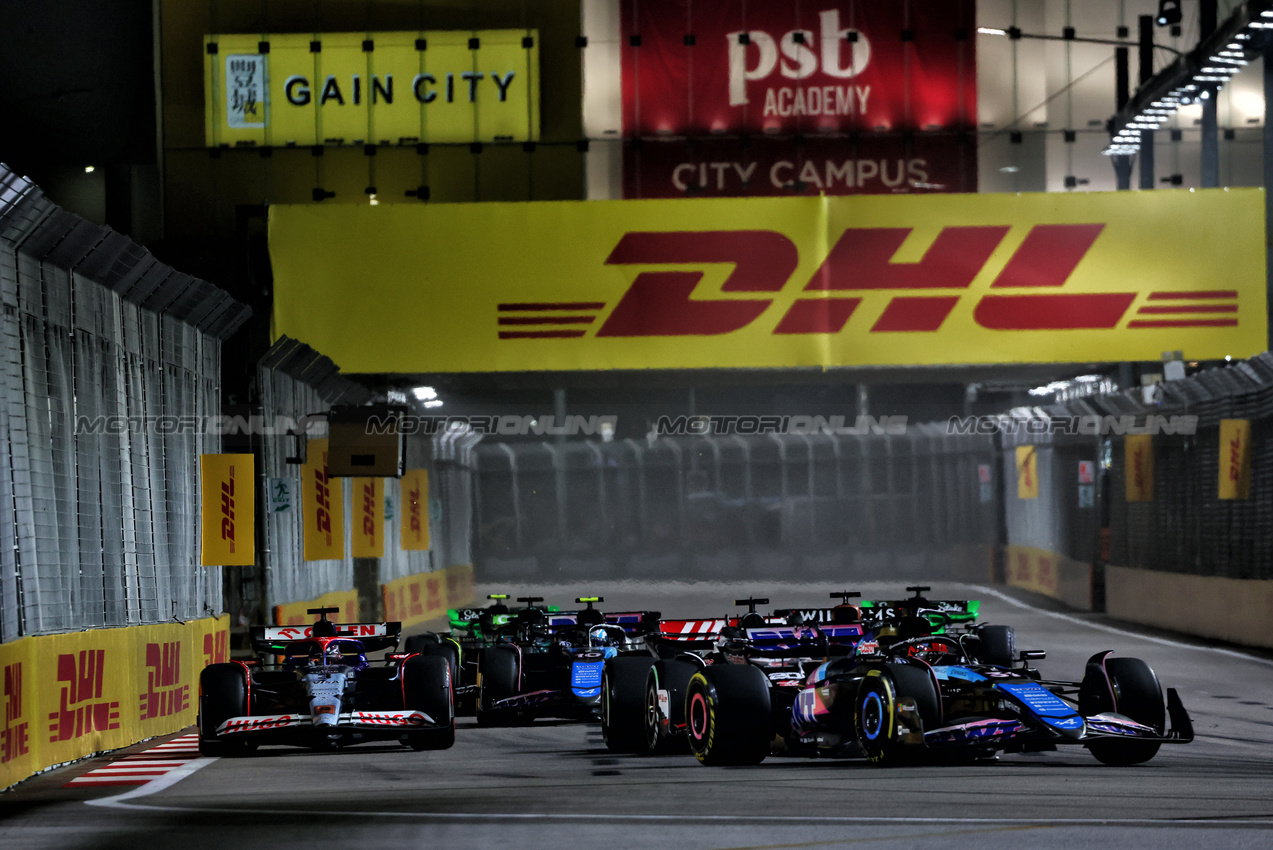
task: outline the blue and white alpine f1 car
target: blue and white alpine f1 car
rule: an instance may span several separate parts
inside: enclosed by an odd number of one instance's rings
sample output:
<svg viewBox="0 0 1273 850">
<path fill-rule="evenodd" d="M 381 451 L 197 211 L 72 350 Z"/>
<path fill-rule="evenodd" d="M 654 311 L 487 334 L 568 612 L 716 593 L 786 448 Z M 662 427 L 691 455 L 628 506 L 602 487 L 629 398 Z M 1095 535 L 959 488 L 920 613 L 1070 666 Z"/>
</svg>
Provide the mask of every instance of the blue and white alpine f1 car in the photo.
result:
<svg viewBox="0 0 1273 850">
<path fill-rule="evenodd" d="M 789 756 L 865 757 L 878 765 L 898 764 L 943 754 L 961 758 L 985 757 L 998 752 L 1038 752 L 1069 745 L 1086 747 L 1102 764 L 1131 765 L 1149 761 L 1163 744 L 1192 742 L 1192 723 L 1174 688 L 1164 692 L 1149 665 L 1136 658 L 1112 658 L 1108 650 L 1090 658 L 1081 682 L 1045 681 L 1028 663 L 1045 655 L 1040 651 L 1020 653 L 1018 667 L 979 662 L 975 632 L 962 635 L 876 636 L 866 633 L 851 656 L 830 659 L 808 672 L 789 712 L 773 710 L 770 683 L 758 667 L 734 664 L 706 666 L 694 674 L 686 690 L 685 710 L 691 750 L 703 764 L 755 764 L 765 759 L 777 737 Z"/>
</svg>

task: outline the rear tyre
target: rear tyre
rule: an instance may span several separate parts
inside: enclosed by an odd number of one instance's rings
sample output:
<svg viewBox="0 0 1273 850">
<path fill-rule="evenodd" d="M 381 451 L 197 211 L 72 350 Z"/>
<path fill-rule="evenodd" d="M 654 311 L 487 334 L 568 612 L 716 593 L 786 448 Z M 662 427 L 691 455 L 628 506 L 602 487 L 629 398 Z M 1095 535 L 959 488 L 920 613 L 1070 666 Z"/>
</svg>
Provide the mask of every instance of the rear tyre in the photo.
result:
<svg viewBox="0 0 1273 850">
<path fill-rule="evenodd" d="M 1152 728 L 1161 735 L 1165 727 L 1165 708 L 1160 683 L 1152 670 L 1143 660 L 1135 658 L 1110 658 L 1105 661 L 1105 668 L 1113 687 L 1117 703 L 1115 709 L 1117 713 Z M 1160 743 L 1118 739 L 1098 739 L 1088 745 L 1089 750 L 1098 761 L 1110 766 L 1129 766 L 1143 763 L 1151 759 L 1160 748 Z"/>
<path fill-rule="evenodd" d="M 981 645 L 977 653 L 978 660 L 984 663 L 1004 667 L 1011 667 L 1015 660 L 1015 638 L 1013 626 L 1003 625 L 985 625 L 978 628 L 976 632 L 980 639 Z"/>
<path fill-rule="evenodd" d="M 199 750 L 202 755 L 211 757 L 242 755 L 256 748 L 243 741 L 220 739 L 215 730 L 229 718 L 248 715 L 246 673 L 240 665 L 231 663 L 209 665 L 201 672 L 198 720 Z"/>
<path fill-rule="evenodd" d="M 890 664 L 885 667 L 870 670 L 860 683 L 854 705 L 854 726 L 860 746 L 868 760 L 879 766 L 893 766 L 911 761 L 925 752 L 922 745 L 907 741 L 911 730 L 900 725 L 898 707 L 913 700 L 921 727 L 919 732 L 936 727 L 940 717 L 936 688 L 926 670 L 902 664 Z"/>
<path fill-rule="evenodd" d="M 495 702 L 513 696 L 518 692 L 519 670 L 519 660 L 515 650 L 508 647 L 492 647 L 484 650 L 480 656 L 478 677 L 480 684 L 476 713 L 478 725 L 497 726 L 511 725 L 516 720 L 516 710 L 491 708 Z"/>
<path fill-rule="evenodd" d="M 407 659 L 402 668 L 405 709 L 422 711 L 437 723 L 436 727 L 408 732 L 406 742 L 414 750 L 428 750 L 449 749 L 455 742 L 455 730 L 452 680 L 449 666 L 444 658 L 421 656 Z"/>
<path fill-rule="evenodd" d="M 685 717 L 686 692 L 691 676 L 700 669 L 696 664 L 683 661 L 669 660 L 660 660 L 653 665 L 647 677 L 645 696 L 645 745 L 648 751 L 658 755 L 689 752 L 688 738 L 684 731 L 686 722 Z M 665 692 L 666 698 L 660 705 L 660 691 Z"/>
<path fill-rule="evenodd" d="M 603 739 L 611 751 L 636 753 L 645 749 L 644 723 L 645 708 L 644 697 L 646 677 L 654 661 L 652 657 L 616 657 L 606 661 L 603 672 L 601 692 L 601 722 Z"/>
<path fill-rule="evenodd" d="M 769 682 L 760 670 L 750 665 L 725 664 L 707 667 L 694 673 L 687 686 L 684 711 L 687 721 L 690 749 L 698 760 L 704 765 L 758 765 L 768 755 L 773 737 L 770 719 Z"/>
</svg>

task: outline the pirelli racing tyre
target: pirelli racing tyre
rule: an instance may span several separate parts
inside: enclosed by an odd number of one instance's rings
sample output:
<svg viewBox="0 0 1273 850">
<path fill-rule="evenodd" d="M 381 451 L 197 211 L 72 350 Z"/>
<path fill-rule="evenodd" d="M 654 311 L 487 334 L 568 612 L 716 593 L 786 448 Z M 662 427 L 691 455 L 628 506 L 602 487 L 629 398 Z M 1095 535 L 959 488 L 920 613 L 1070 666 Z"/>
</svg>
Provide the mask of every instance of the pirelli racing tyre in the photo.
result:
<svg viewBox="0 0 1273 850">
<path fill-rule="evenodd" d="M 245 754 L 255 747 L 248 747 L 247 742 L 219 739 L 216 733 L 217 728 L 228 719 L 249 714 L 247 702 L 248 692 L 244 668 L 234 662 L 208 665 L 201 673 L 198 718 L 199 750 L 203 756 L 229 756 Z"/>
<path fill-rule="evenodd" d="M 1013 627 L 1006 625 L 984 625 L 977 628 L 976 633 L 980 639 L 980 647 L 976 653 L 978 660 L 984 663 L 1004 667 L 1011 667 L 1015 661 L 1015 636 Z"/>
<path fill-rule="evenodd" d="M 1113 688 L 1116 705 L 1106 708 L 1154 729 L 1160 734 L 1164 731 L 1166 715 L 1161 686 L 1153 670 L 1140 658 L 1106 658 L 1105 669 Z M 1129 766 L 1143 763 L 1151 759 L 1160 748 L 1160 743 L 1120 739 L 1097 739 L 1088 744 L 1088 749 L 1098 761 L 1110 766 Z"/>
<path fill-rule="evenodd" d="M 648 751 L 658 755 L 686 752 L 690 749 L 685 731 L 685 696 L 690 679 L 700 668 L 696 663 L 674 660 L 659 660 L 651 668 L 647 676 L 645 696 L 645 746 Z"/>
<path fill-rule="evenodd" d="M 773 738 L 768 680 L 758 668 L 745 664 L 722 664 L 705 667 L 692 675 L 687 686 L 684 711 L 687 721 L 690 750 L 703 765 L 757 765 L 768 755 Z"/>
<path fill-rule="evenodd" d="M 496 701 L 517 695 L 519 688 L 519 656 L 513 647 L 495 646 L 483 650 L 479 662 L 478 677 L 480 686 L 476 714 L 478 725 L 499 726 L 511 725 L 516 719 L 516 710 L 491 708 Z"/>
<path fill-rule="evenodd" d="M 644 693 L 647 673 L 654 662 L 653 657 L 616 657 L 605 661 L 601 690 L 601 722 L 603 738 L 608 748 L 613 751 L 635 753 L 644 750 L 644 728 L 645 716 Z"/>
<path fill-rule="evenodd" d="M 890 664 L 869 670 L 859 685 L 853 706 L 853 722 L 858 741 L 867 759 L 878 766 L 891 766 L 914 761 L 924 754 L 922 738 L 913 741 L 913 733 L 935 728 L 940 718 L 937 690 L 927 670 L 920 667 L 901 664 Z M 919 721 L 920 729 L 914 729 L 899 720 L 899 706 L 906 708 L 905 714 L 910 722 Z"/>
<path fill-rule="evenodd" d="M 402 667 L 404 702 L 404 709 L 424 712 L 436 723 L 435 727 L 406 733 L 406 742 L 413 750 L 427 750 L 448 749 L 453 746 L 455 739 L 455 723 L 453 707 L 453 689 L 450 669 L 445 658 L 425 656 L 416 656 L 406 660 Z"/>
<path fill-rule="evenodd" d="M 453 685 L 459 682 L 459 653 L 457 645 L 449 639 L 443 638 L 431 633 L 408 637 L 404 647 L 406 652 L 428 657 L 440 657 L 447 661 L 450 668 L 451 680 Z"/>
</svg>

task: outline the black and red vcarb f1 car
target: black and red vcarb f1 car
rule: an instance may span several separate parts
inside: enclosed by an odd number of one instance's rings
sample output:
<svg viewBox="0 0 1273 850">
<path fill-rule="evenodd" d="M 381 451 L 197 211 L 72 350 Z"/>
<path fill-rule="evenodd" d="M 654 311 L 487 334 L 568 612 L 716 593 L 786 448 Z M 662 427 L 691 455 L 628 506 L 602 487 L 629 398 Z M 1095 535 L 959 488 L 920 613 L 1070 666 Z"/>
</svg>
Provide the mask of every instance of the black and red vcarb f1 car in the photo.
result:
<svg viewBox="0 0 1273 850">
<path fill-rule="evenodd" d="M 444 658 L 407 654 L 390 654 L 380 663 L 368 661 L 366 653 L 397 648 L 402 628 L 398 622 L 336 624 L 325 618 L 337 608 L 310 609 L 321 618 L 310 627 L 255 627 L 252 632 L 253 645 L 260 657 L 252 662 L 236 661 L 209 665 L 201 673 L 198 722 L 200 752 L 206 755 L 241 755 L 267 743 L 328 749 L 366 741 L 396 740 L 416 750 L 449 748 L 454 742 L 453 686 L 450 666 Z"/>
</svg>

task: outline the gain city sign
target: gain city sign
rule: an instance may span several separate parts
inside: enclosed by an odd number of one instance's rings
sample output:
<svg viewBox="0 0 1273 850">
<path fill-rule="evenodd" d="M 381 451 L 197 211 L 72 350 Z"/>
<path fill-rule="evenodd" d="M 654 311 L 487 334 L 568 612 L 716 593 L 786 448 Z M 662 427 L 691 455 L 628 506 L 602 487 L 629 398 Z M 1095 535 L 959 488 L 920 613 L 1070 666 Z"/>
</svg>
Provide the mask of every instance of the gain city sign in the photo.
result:
<svg viewBox="0 0 1273 850">
<path fill-rule="evenodd" d="M 1163 350 L 1183 350 L 1189 358 L 1242 357 L 1264 350 L 1266 335 L 1262 199 L 1257 190 L 1213 190 L 1196 192 L 739 199 L 313 208 L 285 205 L 271 209 L 270 240 L 276 282 L 274 328 L 321 350 L 350 372 L 440 372 L 671 368 L 920 365 L 1156 359 Z"/>
<path fill-rule="evenodd" d="M 211 35 L 205 37 L 205 133 L 207 146 L 252 144 L 266 146 L 348 144 L 470 143 L 476 141 L 534 141 L 539 133 L 538 33 L 534 29 L 451 32 L 403 32 L 249 35 Z"/>
</svg>

